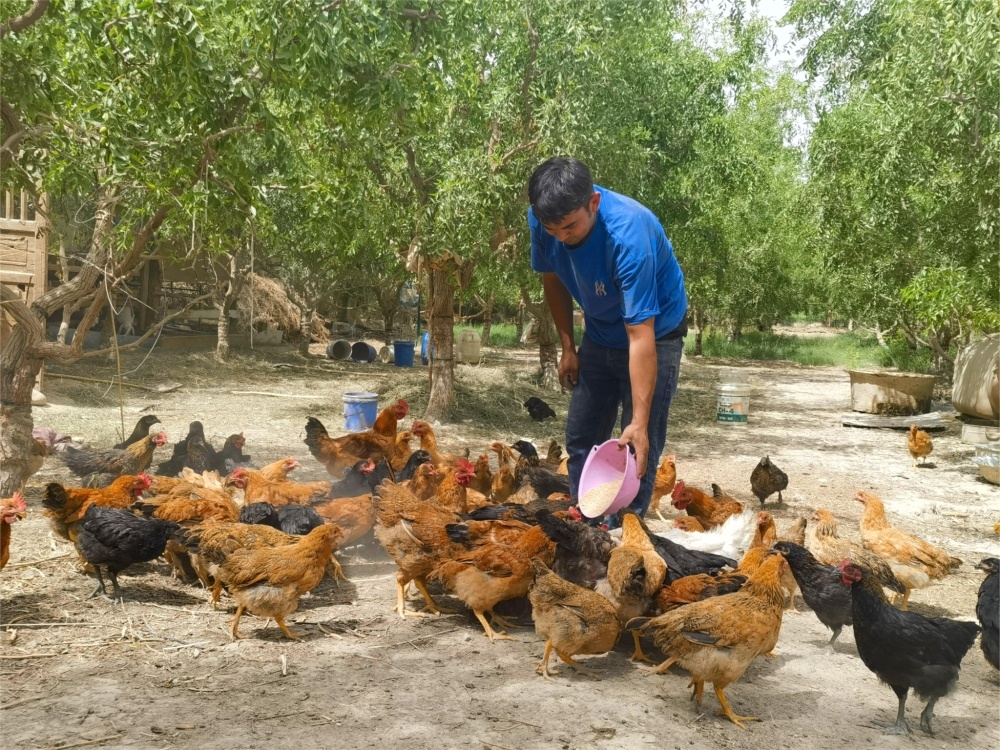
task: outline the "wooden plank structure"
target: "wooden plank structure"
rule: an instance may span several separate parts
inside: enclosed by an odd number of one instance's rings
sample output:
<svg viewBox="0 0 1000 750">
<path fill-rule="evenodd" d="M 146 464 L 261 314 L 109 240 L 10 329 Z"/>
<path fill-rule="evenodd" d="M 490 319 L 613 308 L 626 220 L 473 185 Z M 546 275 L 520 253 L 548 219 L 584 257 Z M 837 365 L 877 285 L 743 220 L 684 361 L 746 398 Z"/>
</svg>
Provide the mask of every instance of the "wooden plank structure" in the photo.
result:
<svg viewBox="0 0 1000 750">
<path fill-rule="evenodd" d="M 29 305 L 46 292 L 48 274 L 47 251 L 47 226 L 44 218 L 37 213 L 28 192 L 24 191 L 16 194 L 8 191 L 3 194 L 0 203 L 0 283 L 16 290 L 21 298 Z M 36 387 L 41 391 L 43 384 L 43 374 L 40 370 Z"/>
<path fill-rule="evenodd" d="M 911 424 L 915 424 L 921 429 L 927 431 L 937 431 L 946 429 L 940 410 L 930 413 L 908 416 L 899 416 L 895 417 L 853 412 L 842 415 L 841 420 L 842 426 L 881 429 L 908 430 Z"/>
<path fill-rule="evenodd" d="M 47 235 L 45 220 L 35 212 L 29 196 L 24 190 L 17 194 L 6 191 L 0 204 L 0 282 L 17 290 L 22 298 L 29 304 L 46 292 L 47 276 Z"/>
</svg>

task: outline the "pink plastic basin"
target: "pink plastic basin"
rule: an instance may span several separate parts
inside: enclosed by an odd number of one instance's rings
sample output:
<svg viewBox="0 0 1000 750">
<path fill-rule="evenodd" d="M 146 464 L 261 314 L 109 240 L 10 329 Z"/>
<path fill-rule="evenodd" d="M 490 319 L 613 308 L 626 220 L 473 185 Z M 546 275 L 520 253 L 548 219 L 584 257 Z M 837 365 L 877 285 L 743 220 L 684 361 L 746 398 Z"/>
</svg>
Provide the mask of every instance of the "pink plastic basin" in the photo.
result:
<svg viewBox="0 0 1000 750">
<path fill-rule="evenodd" d="M 640 485 L 634 456 L 629 448 L 619 449 L 617 440 L 612 439 L 598 446 L 593 447 L 582 471 L 579 488 L 580 497 L 590 490 L 610 482 L 619 482 L 621 486 L 610 506 L 597 513 L 594 508 L 586 509 L 581 505 L 580 511 L 589 517 L 612 514 L 628 506 L 637 496 Z"/>
</svg>

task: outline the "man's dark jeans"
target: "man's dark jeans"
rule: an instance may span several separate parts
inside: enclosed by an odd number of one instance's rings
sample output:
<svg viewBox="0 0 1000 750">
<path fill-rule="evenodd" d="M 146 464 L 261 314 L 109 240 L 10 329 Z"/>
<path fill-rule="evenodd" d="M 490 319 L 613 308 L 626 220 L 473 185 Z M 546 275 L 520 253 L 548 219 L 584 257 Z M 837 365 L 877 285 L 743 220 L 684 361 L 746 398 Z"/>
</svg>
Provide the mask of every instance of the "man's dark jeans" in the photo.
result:
<svg viewBox="0 0 1000 750">
<path fill-rule="evenodd" d="M 621 424 L 622 429 L 632 421 L 632 395 L 629 371 L 629 351 L 600 347 L 584 336 L 579 352 L 579 380 L 573 391 L 568 415 L 566 439 L 571 496 L 577 499 L 581 473 L 590 449 L 610 439 L 618 417 L 618 409 L 622 405 Z M 657 468 L 666 440 L 670 404 L 677 388 L 684 339 L 657 340 L 657 378 L 651 405 L 648 429 L 649 452 L 647 472 L 642 479 L 638 495 L 629 507 L 643 516 L 650 504 Z"/>
</svg>

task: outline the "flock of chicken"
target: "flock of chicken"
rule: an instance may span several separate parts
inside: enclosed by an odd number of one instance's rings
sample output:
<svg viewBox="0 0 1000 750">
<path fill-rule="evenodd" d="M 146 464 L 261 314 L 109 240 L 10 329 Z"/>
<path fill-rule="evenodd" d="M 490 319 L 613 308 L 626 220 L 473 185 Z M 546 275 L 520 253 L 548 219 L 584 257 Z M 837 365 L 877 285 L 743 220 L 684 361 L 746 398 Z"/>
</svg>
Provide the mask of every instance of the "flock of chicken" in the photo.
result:
<svg viewBox="0 0 1000 750">
<path fill-rule="evenodd" d="M 249 467 L 242 434 L 231 435 L 220 452 L 206 440 L 202 423 L 195 422 L 154 476 L 147 473 L 155 450 L 167 442 L 155 416 L 141 418 L 129 440 L 109 450 L 96 452 L 64 445 L 58 455 L 88 486 L 76 488 L 50 483 L 42 501 L 53 532 L 74 544 L 85 570 L 97 576 L 96 594 L 106 595 L 104 572 L 110 577 L 116 600 L 122 596 L 117 575 L 130 565 L 164 556 L 178 577 L 210 588 L 213 608 L 225 591 L 238 605 L 231 632 L 235 639 L 244 612 L 273 620 L 288 638 L 297 638 L 284 621 L 324 575 L 344 576 L 334 550 L 376 539 L 398 566 L 395 611 L 402 617 L 444 614 L 428 587 L 437 584 L 470 607 L 490 640 L 506 639 L 507 622 L 492 610 L 502 602 L 527 596 L 537 632 L 546 642 L 538 672 L 549 680 L 551 652 L 580 673 L 593 674 L 574 657 L 611 651 L 624 631 L 631 631 L 635 660 L 646 660 L 641 638 L 648 637 L 667 657 L 651 671 L 663 674 L 676 664 L 689 672 L 694 699 L 701 705 L 705 681 L 712 683 L 722 714 L 740 727 L 756 718 L 735 714 L 724 692 L 758 656 L 773 655 L 785 611 L 794 611 L 797 592 L 836 639 L 845 625 L 853 626 L 860 659 L 900 698 L 895 732 L 909 732 L 904 705 L 911 688 L 927 701 L 919 726 L 931 734 L 934 703 L 954 687 L 962 660 L 980 631 L 976 623 L 924 616 L 906 610 L 911 592 L 947 575 L 961 562 L 927 542 L 890 525 L 880 498 L 862 491 L 861 545 L 840 537 L 832 513 L 820 508 L 779 535 L 770 512 L 748 508 L 713 484 L 711 495 L 677 480 L 674 456 L 667 456 L 657 471 L 652 512 L 661 516 L 660 501 L 667 496 L 681 515 L 663 532 L 653 533 L 636 513 L 622 511 L 613 530 L 585 521 L 569 496 L 566 460 L 554 442 L 543 459 L 529 442 L 491 444 L 500 468 L 494 473 L 487 453 L 475 460 L 442 452 L 428 423 L 415 420 L 408 432 L 398 429 L 409 407 L 402 400 L 382 411 L 371 430 L 332 439 L 320 421 L 310 417 L 305 428 L 308 450 L 338 480 L 300 484 L 287 478 L 300 462 L 290 457 L 256 470 Z M 1000 562 L 991 557 L 978 565 L 989 574 L 980 591 L 977 611 L 985 656 L 996 669 L 1000 647 Z M 761 502 L 787 488 L 789 478 L 765 456 L 750 475 L 753 493 Z M 25 514 L 23 496 L 0 502 L 3 567 L 8 557 L 10 525 Z M 419 612 L 406 607 L 411 596 L 425 603 Z"/>
</svg>

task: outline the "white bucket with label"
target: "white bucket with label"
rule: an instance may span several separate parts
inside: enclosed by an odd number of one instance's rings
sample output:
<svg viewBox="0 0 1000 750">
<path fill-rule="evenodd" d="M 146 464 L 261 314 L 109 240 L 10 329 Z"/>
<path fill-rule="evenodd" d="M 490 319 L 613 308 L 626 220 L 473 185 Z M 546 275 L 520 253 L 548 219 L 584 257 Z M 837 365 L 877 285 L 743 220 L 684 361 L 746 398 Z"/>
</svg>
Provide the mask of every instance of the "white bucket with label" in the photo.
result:
<svg viewBox="0 0 1000 750">
<path fill-rule="evenodd" d="M 717 421 L 721 423 L 729 423 L 744 424 L 748 422 L 751 388 L 748 384 L 730 383 L 722 383 L 717 386 Z"/>
</svg>

